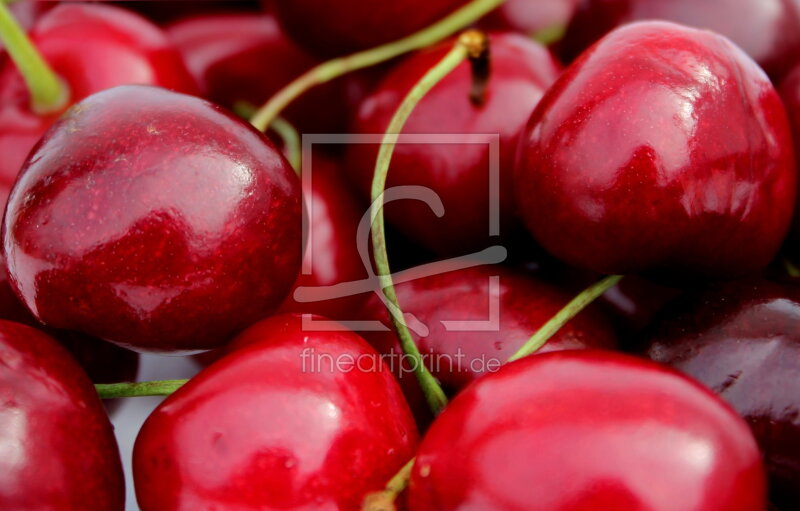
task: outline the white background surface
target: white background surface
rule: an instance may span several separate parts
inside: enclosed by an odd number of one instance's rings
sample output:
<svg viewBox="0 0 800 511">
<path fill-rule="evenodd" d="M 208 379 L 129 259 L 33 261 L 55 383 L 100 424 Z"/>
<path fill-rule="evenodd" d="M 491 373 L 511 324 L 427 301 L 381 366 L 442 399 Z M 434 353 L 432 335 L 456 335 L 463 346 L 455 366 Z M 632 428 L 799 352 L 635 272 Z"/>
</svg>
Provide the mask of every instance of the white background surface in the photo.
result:
<svg viewBox="0 0 800 511">
<path fill-rule="evenodd" d="M 127 398 L 115 412 L 112 418 L 121 454 L 126 480 L 126 511 L 139 511 L 136 503 L 131 466 L 131 454 L 138 430 L 152 409 L 156 407 L 162 398 L 142 397 L 144 398 Z M 191 359 L 184 357 L 172 357 L 149 355 L 141 355 L 138 381 L 145 381 L 189 378 L 196 373 L 199 367 Z"/>
</svg>

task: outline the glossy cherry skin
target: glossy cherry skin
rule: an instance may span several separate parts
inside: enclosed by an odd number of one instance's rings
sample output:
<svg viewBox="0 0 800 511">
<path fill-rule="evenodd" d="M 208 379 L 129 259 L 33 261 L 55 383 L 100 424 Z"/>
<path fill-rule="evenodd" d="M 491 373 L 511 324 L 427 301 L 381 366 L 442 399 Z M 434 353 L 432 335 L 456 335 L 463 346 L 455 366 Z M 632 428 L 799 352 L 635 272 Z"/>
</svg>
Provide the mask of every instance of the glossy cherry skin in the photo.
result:
<svg viewBox="0 0 800 511">
<path fill-rule="evenodd" d="M 491 34 L 491 72 L 485 104 L 480 107 L 471 103 L 468 96 L 472 80 L 469 62 L 465 62 L 445 78 L 418 103 L 403 129 L 403 134 L 449 134 L 456 143 L 403 143 L 403 135 L 395 149 L 387 181 L 387 188 L 404 185 L 418 185 L 428 187 L 438 194 L 444 206 L 444 216 L 438 219 L 427 204 L 417 200 L 404 200 L 391 203 L 386 209 L 387 220 L 414 241 L 441 254 L 461 254 L 490 244 L 490 141 L 488 137 L 465 144 L 463 134 L 499 134 L 499 191 L 500 235 L 513 229 L 514 210 L 511 177 L 515 148 L 529 115 L 547 88 L 558 75 L 560 67 L 544 47 L 518 34 Z M 397 108 L 410 90 L 453 46 L 446 42 L 433 50 L 417 53 L 396 66 L 360 105 L 353 129 L 353 133 L 380 134 L 385 132 Z M 348 168 L 355 182 L 368 198 L 379 144 L 350 144 Z"/>
<path fill-rule="evenodd" d="M 138 502 L 143 511 L 186 509 L 306 509 L 357 510 L 366 493 L 379 489 L 413 456 L 418 434 L 396 381 L 387 370 L 337 370 L 324 359 L 329 356 L 336 360 L 365 360 L 364 369 L 378 356 L 360 336 L 345 330 L 335 332 L 303 331 L 300 315 L 280 315 L 255 324 L 233 343 L 238 348 L 216 362 L 163 402 L 145 422 L 135 444 L 133 463 Z"/>
<path fill-rule="evenodd" d="M 569 264 L 601 273 L 629 273 L 652 271 L 683 276 L 726 277 L 755 273 L 770 262 L 786 235 L 795 202 L 797 180 L 791 136 L 783 104 L 768 79 L 750 58 L 722 36 L 665 22 L 640 22 L 615 30 L 576 61 L 546 94 L 532 116 L 520 145 L 514 181 L 521 214 L 534 238 L 553 255 Z"/>
<path fill-rule="evenodd" d="M 445 357 L 455 363 L 431 364 L 430 369 L 447 389 L 457 391 L 484 374 L 495 370 L 518 350 L 541 326 L 567 304 L 573 295 L 533 277 L 498 266 L 479 266 L 454 271 L 451 262 L 436 263 L 436 274 L 396 284 L 398 300 L 404 313 L 413 315 L 428 327 L 427 335 L 411 332 L 422 354 Z M 613 349 L 616 345 L 616 339 L 610 324 L 598 309 L 590 307 L 566 325 L 540 349 L 539 353 L 559 350 L 596 348 Z M 400 350 L 399 343 L 393 331 L 366 331 L 361 334 L 382 354 Z M 380 320 L 388 325 L 388 312 L 374 293 L 362 310 L 361 317 Z M 475 322 L 471 324 L 453 325 L 456 321 Z"/>
<path fill-rule="evenodd" d="M 628 0 L 584 0 L 580 5 L 559 48 L 566 60 L 571 60 L 606 33 L 619 25 L 635 21 L 659 19 L 714 31 L 729 38 L 761 65 L 771 76 L 778 77 L 783 75 L 797 63 L 800 50 L 800 5 L 794 0 Z"/>
<path fill-rule="evenodd" d="M 48 63 L 69 89 L 70 105 L 96 92 L 119 85 L 134 84 L 156 85 L 192 94 L 197 92 L 196 84 L 186 69 L 180 56 L 160 29 L 145 19 L 129 11 L 108 5 L 72 3 L 65 3 L 57 6 L 37 20 L 29 34 L 33 43 Z M 0 201 L 4 203 L 9 190 L 32 147 L 56 119 L 57 115 L 41 116 L 31 110 L 29 93 L 26 85 L 12 61 L 8 59 L 0 69 L 0 155 Z"/>
<path fill-rule="evenodd" d="M 279 307 L 295 279 L 301 262 L 301 190 L 296 174 L 267 138 L 229 112 L 200 99 L 154 87 L 125 86 L 98 93 L 75 106 L 50 129 L 32 153 L 11 194 L 4 223 L 4 248 L 13 287 L 38 320 L 52 327 L 79 331 L 141 351 L 179 351 L 209 349 L 224 344 L 233 334 Z"/>
<path fill-rule="evenodd" d="M 411 478 L 408 510 L 555 511 L 599 510 L 612 511 L 763 511 L 766 506 L 764 472 L 757 446 L 745 423 L 725 404 L 700 385 L 667 368 L 624 355 L 607 352 L 567 351 L 525 358 L 479 380 L 459 394 L 433 424 L 420 445 Z"/>
<path fill-rule="evenodd" d="M 168 35 L 180 50 L 189 69 L 200 85 L 204 96 L 231 109 L 243 101 L 258 108 L 283 87 L 319 62 L 287 37 L 272 14 L 244 13 L 227 12 L 187 18 L 174 23 L 166 28 Z M 301 132 L 326 133 L 343 128 L 346 114 L 342 100 L 341 82 L 334 82 L 317 87 L 304 94 L 285 111 L 285 115 Z"/>
<path fill-rule="evenodd" d="M 0 508 L 10 510 L 48 510 L 69 511 L 74 510 L 123 511 L 125 502 L 122 467 L 112 428 L 102 404 L 88 377 L 67 352 L 53 339 L 34 328 L 0 319 L 0 444 L 3 454 L 0 458 Z"/>
<path fill-rule="evenodd" d="M 559 32 L 565 30 L 577 9 L 580 0 L 507 0 L 499 7 L 490 13 L 480 22 L 481 26 L 489 29 L 515 31 L 533 37 L 540 37 L 547 31 Z"/>
<path fill-rule="evenodd" d="M 344 179 L 342 166 L 339 162 L 323 154 L 314 152 L 304 169 L 311 174 L 301 181 L 309 225 L 308 238 L 301 272 L 280 311 L 317 314 L 337 320 L 348 320 L 370 295 L 365 294 L 310 302 L 300 302 L 293 296 L 298 287 L 317 287 L 362 280 L 368 276 L 357 247 L 357 232 L 359 223 L 367 211 L 354 196 Z"/>
<path fill-rule="evenodd" d="M 755 281 L 745 281 L 722 285 L 686 296 L 665 310 L 654 325 L 645 349 L 649 358 L 671 365 L 708 386 L 733 406 L 748 422 L 763 451 L 776 504 L 787 509 L 797 509 L 800 501 L 800 287 Z"/>
<path fill-rule="evenodd" d="M 340 0 L 336 2 L 325 0 L 274 0 L 269 2 L 285 30 L 300 44 L 321 57 L 330 57 L 352 53 L 388 43 L 412 34 L 447 16 L 465 4 L 467 0 L 407 0 L 403 2 L 377 2 L 370 0 Z"/>
</svg>

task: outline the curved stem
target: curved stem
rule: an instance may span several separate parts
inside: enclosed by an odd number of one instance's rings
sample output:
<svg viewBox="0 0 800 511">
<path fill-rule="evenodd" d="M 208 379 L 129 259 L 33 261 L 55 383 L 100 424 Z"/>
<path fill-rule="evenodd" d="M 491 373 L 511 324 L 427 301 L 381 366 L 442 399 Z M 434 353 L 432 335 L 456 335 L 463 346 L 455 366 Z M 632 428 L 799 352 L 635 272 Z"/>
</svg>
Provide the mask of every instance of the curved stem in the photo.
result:
<svg viewBox="0 0 800 511">
<path fill-rule="evenodd" d="M 276 117 L 269 127 L 283 140 L 284 151 L 289 162 L 299 177 L 301 169 L 302 159 L 301 142 L 299 134 L 292 124 L 280 117 Z"/>
<path fill-rule="evenodd" d="M 384 490 L 372 493 L 367 495 L 362 505 L 362 511 L 396 511 L 396 507 L 394 503 L 398 497 L 408 486 L 415 459 L 416 458 L 412 458 L 397 472 L 387 484 Z"/>
<path fill-rule="evenodd" d="M 467 27 L 502 4 L 506 0 L 474 0 L 470 3 L 438 22 L 418 32 L 400 40 L 347 56 L 336 58 L 316 66 L 293 81 L 272 97 L 251 119 L 252 124 L 263 132 L 289 104 L 309 89 L 356 70 L 369 67 L 392 59 L 405 53 L 428 46 L 446 38 Z"/>
<path fill-rule="evenodd" d="M 387 253 L 383 209 L 383 199 L 388 171 L 394 150 L 400 133 L 408 118 L 420 100 L 439 82 L 470 56 L 471 46 L 467 46 L 468 38 L 474 36 L 474 31 L 470 31 L 468 37 L 462 35 L 445 57 L 425 74 L 414 86 L 406 96 L 392 118 L 384 136 L 377 158 L 372 186 L 372 206 L 370 210 L 370 219 L 375 262 L 381 288 L 387 299 L 395 308 L 389 308 L 390 316 L 404 353 L 411 360 L 415 374 L 424 393 L 429 406 L 434 414 L 438 414 L 447 404 L 447 397 L 436 380 L 428 370 L 405 322 L 393 284 Z"/>
<path fill-rule="evenodd" d="M 548 321 L 513 355 L 509 358 L 508 362 L 514 361 L 534 353 L 539 349 L 568 322 L 578 314 L 596 299 L 618 283 L 624 277 L 619 275 L 609 276 L 590 286 L 575 297 L 570 302 Z"/>
<path fill-rule="evenodd" d="M 51 69 L 14 18 L 12 14 L 4 2 L 0 1 L 0 39 L 23 77 L 31 94 L 32 108 L 35 112 L 43 114 L 57 112 L 65 106 L 68 100 L 68 94 L 65 86 Z"/>
<path fill-rule="evenodd" d="M 101 384 L 96 384 L 95 387 L 101 399 L 108 399 L 128 397 L 167 396 L 173 393 L 189 380 L 171 380 L 125 383 Z"/>
</svg>

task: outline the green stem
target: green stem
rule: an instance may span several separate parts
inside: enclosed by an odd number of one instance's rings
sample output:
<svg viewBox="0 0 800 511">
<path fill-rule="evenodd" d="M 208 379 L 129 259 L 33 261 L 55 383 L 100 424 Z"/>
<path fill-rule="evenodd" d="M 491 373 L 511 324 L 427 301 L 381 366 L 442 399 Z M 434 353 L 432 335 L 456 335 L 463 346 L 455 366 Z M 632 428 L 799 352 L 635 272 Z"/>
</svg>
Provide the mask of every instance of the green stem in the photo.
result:
<svg viewBox="0 0 800 511">
<path fill-rule="evenodd" d="M 408 486 L 415 459 L 416 458 L 412 458 L 399 470 L 387 484 L 384 490 L 368 494 L 365 499 L 362 506 L 362 511 L 395 511 L 396 507 L 394 503 L 398 497 Z"/>
<path fill-rule="evenodd" d="M 788 258 L 783 258 L 783 264 L 785 269 L 790 278 L 795 278 L 800 277 L 800 269 Z"/>
<path fill-rule="evenodd" d="M 372 230 L 372 240 L 376 267 L 381 288 L 386 297 L 396 309 L 389 309 L 391 319 L 401 343 L 404 353 L 412 361 L 415 373 L 429 405 L 434 414 L 438 414 L 447 404 L 447 397 L 436 380 L 426 367 L 403 317 L 394 288 L 387 254 L 383 208 L 383 195 L 391 159 L 399 136 L 408 118 L 420 100 L 439 82 L 469 57 L 469 49 L 459 40 L 450 52 L 418 81 L 404 99 L 391 120 L 384 136 L 377 158 L 372 186 L 372 198 L 373 204 L 370 210 Z"/>
<path fill-rule="evenodd" d="M 623 276 L 615 275 L 606 277 L 583 291 L 574 298 L 562 309 L 542 326 L 516 353 L 509 358 L 508 363 L 535 353 L 540 348 L 568 322 L 609 289 L 619 283 Z"/>
<path fill-rule="evenodd" d="M 418 32 L 400 40 L 347 56 L 336 58 L 316 66 L 286 86 L 269 100 L 256 114 L 251 120 L 252 124 L 261 131 L 265 131 L 273 121 L 290 103 L 309 89 L 356 70 L 373 66 L 414 50 L 426 47 L 448 37 L 469 26 L 502 4 L 506 0 L 474 0 L 442 20 Z"/>
<path fill-rule="evenodd" d="M 281 117 L 276 117 L 270 125 L 270 128 L 282 139 L 285 153 L 290 163 L 299 177 L 301 171 L 302 157 L 301 142 L 300 137 L 293 125 Z"/>
<path fill-rule="evenodd" d="M 35 112 L 42 114 L 57 112 L 65 106 L 68 100 L 68 94 L 66 88 L 48 65 L 17 22 L 4 2 L 0 2 L 0 40 L 4 43 L 6 50 L 13 60 L 23 77 L 31 94 L 32 108 Z"/>
<path fill-rule="evenodd" d="M 128 397 L 167 396 L 171 394 L 184 385 L 189 380 L 166 380 L 162 381 L 153 381 L 129 383 L 97 384 L 95 386 L 101 399 L 108 399 Z"/>
</svg>

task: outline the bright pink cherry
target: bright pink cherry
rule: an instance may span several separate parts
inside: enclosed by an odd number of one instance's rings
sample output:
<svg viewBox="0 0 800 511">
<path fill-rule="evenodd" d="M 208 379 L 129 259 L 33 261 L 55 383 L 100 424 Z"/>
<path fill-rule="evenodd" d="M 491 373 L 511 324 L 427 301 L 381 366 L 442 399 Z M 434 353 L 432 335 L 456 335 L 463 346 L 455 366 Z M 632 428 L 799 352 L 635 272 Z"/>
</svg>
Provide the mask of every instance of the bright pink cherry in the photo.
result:
<svg viewBox="0 0 800 511">
<path fill-rule="evenodd" d="M 319 63 L 287 37 L 272 14 L 242 13 L 229 12 L 191 17 L 173 23 L 166 29 L 170 38 L 180 50 L 189 69 L 200 85 L 204 95 L 213 101 L 230 108 L 241 106 L 259 107 L 285 85 Z M 294 102 L 284 113 L 302 132 L 325 133 L 342 128 L 346 117 L 339 82 L 313 89 Z"/>
<path fill-rule="evenodd" d="M 467 0 L 405 0 L 401 2 L 365 0 L 340 0 L 333 2 L 326 0 L 272 0 L 269 4 L 276 12 L 285 30 L 303 46 L 323 57 L 341 55 L 367 49 L 408 36 L 447 16 L 465 4 Z"/>
<path fill-rule="evenodd" d="M 256 324 L 234 341 L 236 349 L 203 371 L 161 404 L 144 424 L 134 447 L 134 473 L 138 502 L 143 511 L 186 509 L 234 509 L 238 510 L 295 509 L 357 510 L 366 493 L 380 489 L 413 455 L 418 435 L 398 385 L 390 373 L 374 364 L 380 356 L 359 336 L 349 331 L 303 331 L 300 315 L 280 315 Z"/>
<path fill-rule="evenodd" d="M 566 351 L 525 358 L 479 380 L 460 394 L 433 424 L 420 445 L 412 473 L 408 511 L 442 511 L 474 509 L 484 511 L 567 511 L 588 510 L 619 511 L 764 511 L 766 507 L 764 472 L 758 448 L 744 421 L 706 388 L 662 366 L 610 352 Z"/>
<path fill-rule="evenodd" d="M 566 59 L 571 60 L 606 33 L 619 25 L 635 21 L 661 19 L 699 28 L 712 30 L 729 38 L 761 65 L 771 76 L 780 77 L 798 62 L 800 49 L 800 4 L 795 0 L 586 0 L 581 3 L 560 47 Z"/>
<path fill-rule="evenodd" d="M 515 149 L 529 115 L 545 91 L 558 75 L 560 67 L 544 47 L 518 34 L 491 34 L 491 71 L 485 103 L 479 106 L 469 100 L 472 77 L 469 64 L 465 62 L 438 84 L 416 107 L 403 129 L 403 134 L 440 134 L 448 136 L 448 140 L 429 143 L 403 143 L 404 135 L 395 149 L 386 188 L 405 185 L 425 186 L 437 193 L 444 206 L 444 216 L 438 219 L 427 204 L 416 200 L 404 200 L 390 203 L 385 211 L 389 222 L 416 242 L 441 254 L 460 254 L 489 244 L 492 201 L 490 191 L 491 164 L 496 163 L 499 174 L 499 194 L 500 234 L 509 234 L 514 225 L 514 211 L 511 177 Z M 446 43 L 433 50 L 417 53 L 396 66 L 362 102 L 353 129 L 354 133 L 383 134 L 396 110 L 408 92 L 451 48 L 451 43 Z M 379 144 L 350 144 L 348 169 L 358 187 L 367 194 L 370 189 Z M 498 136 L 496 162 L 490 162 L 491 134 Z M 475 134 L 490 134 L 479 139 L 468 139 Z"/>
<path fill-rule="evenodd" d="M 615 30 L 576 61 L 549 90 L 533 114 L 519 148 L 514 187 L 523 219 L 536 239 L 553 255 L 572 265 L 604 273 L 655 271 L 711 277 L 734 276 L 756 272 L 773 258 L 786 235 L 795 201 L 797 179 L 790 131 L 784 107 L 766 75 L 745 54 L 726 39 L 712 33 L 663 22 L 641 22 Z"/>
<path fill-rule="evenodd" d="M 481 26 L 491 29 L 515 31 L 542 40 L 550 40 L 555 43 L 566 28 L 577 8 L 581 0 L 507 0 L 502 5 L 488 15 L 480 22 Z"/>
<path fill-rule="evenodd" d="M 102 404 L 90 380 L 69 354 L 53 339 L 38 330 L 3 319 L 0 323 L 0 454 L 0 508 L 6 510 L 123 511 L 125 502 L 124 480 L 117 446 L 112 428 Z"/>
<path fill-rule="evenodd" d="M 157 85 L 182 92 L 193 93 L 197 90 L 194 81 L 186 70 L 180 56 L 160 29 L 145 19 L 124 9 L 102 4 L 63 3 L 57 6 L 37 20 L 30 32 L 32 42 L 68 89 L 69 104 L 76 103 L 89 95 L 114 86 L 129 84 Z M 40 115 L 32 111 L 30 95 L 22 77 L 11 59 L 6 59 L 0 68 L 0 155 L 0 202 L 6 202 L 3 190 L 9 190 L 29 152 L 58 115 Z"/>
<path fill-rule="evenodd" d="M 782 285 L 760 281 L 744 281 L 720 285 L 706 291 L 694 293 L 680 299 L 663 312 L 653 328 L 645 349 L 649 358 L 671 365 L 708 386 L 728 402 L 745 418 L 762 449 L 770 479 L 771 494 L 781 509 L 791 510 L 800 507 L 800 359 L 800 289 L 793 285 Z"/>
<path fill-rule="evenodd" d="M 209 349 L 223 344 L 230 336 L 277 308 L 295 280 L 301 260 L 301 203 L 299 182 L 287 162 L 264 136 L 232 114 L 200 99 L 153 87 L 123 86 L 94 95 L 70 109 L 47 133 L 33 151 L 12 192 L 5 217 L 4 246 L 13 287 L 38 320 L 54 328 L 76 330 L 139 350 L 164 351 Z"/>
</svg>

